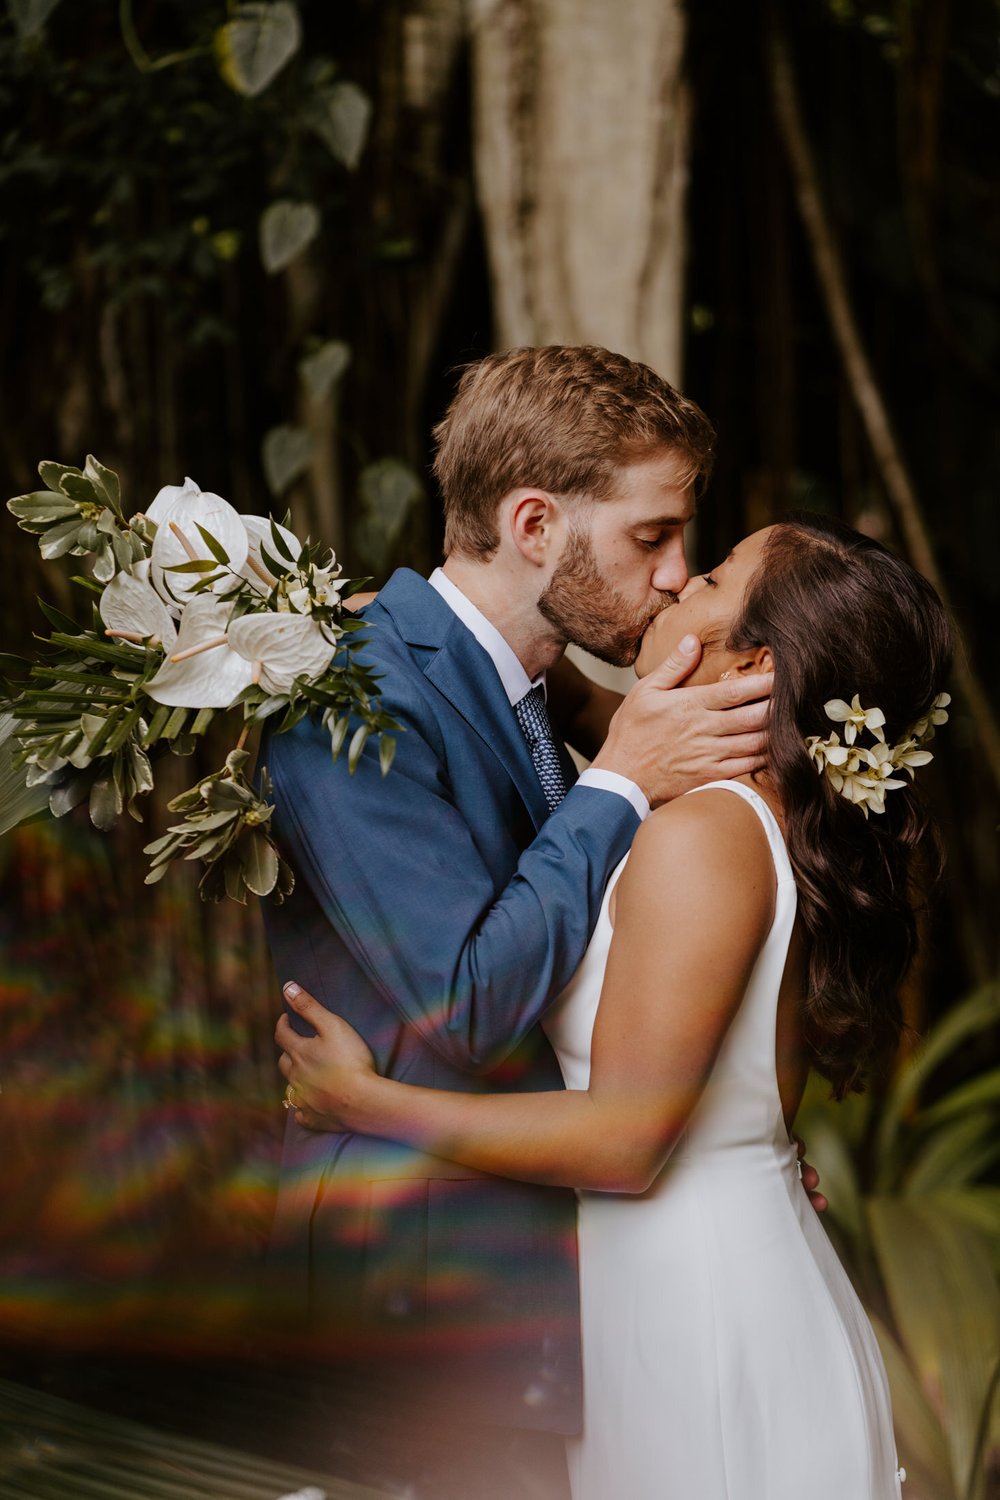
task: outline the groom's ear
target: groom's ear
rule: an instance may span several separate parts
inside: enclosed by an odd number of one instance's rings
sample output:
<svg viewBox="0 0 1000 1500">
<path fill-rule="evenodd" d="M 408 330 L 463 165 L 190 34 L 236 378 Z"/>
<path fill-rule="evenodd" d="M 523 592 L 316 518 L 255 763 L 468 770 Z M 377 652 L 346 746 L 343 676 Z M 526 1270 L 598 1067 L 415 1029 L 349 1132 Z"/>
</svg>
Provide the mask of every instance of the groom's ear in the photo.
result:
<svg viewBox="0 0 1000 1500">
<path fill-rule="evenodd" d="M 757 648 L 753 653 L 743 657 L 736 665 L 737 673 L 745 675 L 768 674 L 774 674 L 774 657 L 769 647 L 762 646 Z"/>
<path fill-rule="evenodd" d="M 511 498 L 508 521 L 511 537 L 516 548 L 525 559 L 536 566 L 544 566 L 551 561 L 553 547 L 562 533 L 563 511 L 556 498 L 544 491 L 535 489 L 524 489 L 515 492 Z"/>
</svg>

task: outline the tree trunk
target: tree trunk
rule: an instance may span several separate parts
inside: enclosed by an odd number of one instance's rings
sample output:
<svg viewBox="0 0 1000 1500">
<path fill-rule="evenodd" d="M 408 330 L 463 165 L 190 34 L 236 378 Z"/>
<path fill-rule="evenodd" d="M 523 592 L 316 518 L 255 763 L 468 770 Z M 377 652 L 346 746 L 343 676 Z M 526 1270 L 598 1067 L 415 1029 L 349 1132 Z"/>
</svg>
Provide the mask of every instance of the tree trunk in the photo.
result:
<svg viewBox="0 0 1000 1500">
<path fill-rule="evenodd" d="M 682 363 L 685 223 L 690 97 L 682 72 L 686 27 L 680 0 L 631 0 L 626 26 L 618 8 L 604 0 L 472 0 L 472 45 L 475 173 L 493 283 L 495 338 L 498 347 L 555 343 L 601 345 L 646 363 L 672 381 L 679 381 Z M 626 691 L 633 677 L 575 653 L 577 662 L 600 681 Z"/>
<path fill-rule="evenodd" d="M 476 0 L 472 7 L 475 167 L 493 280 L 497 344 L 598 343 L 647 363 L 672 381 L 680 377 L 685 216 L 690 100 L 682 75 L 685 26 L 680 0 L 631 0 L 625 26 L 619 8 L 602 0 Z"/>
</svg>

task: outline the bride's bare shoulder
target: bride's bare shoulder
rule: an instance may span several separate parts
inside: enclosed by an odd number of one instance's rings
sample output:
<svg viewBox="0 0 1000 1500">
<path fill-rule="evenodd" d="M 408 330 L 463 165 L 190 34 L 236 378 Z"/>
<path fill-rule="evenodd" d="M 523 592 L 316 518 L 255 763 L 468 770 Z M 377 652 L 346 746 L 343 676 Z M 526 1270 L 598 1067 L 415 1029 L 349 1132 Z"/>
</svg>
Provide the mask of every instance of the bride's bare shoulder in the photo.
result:
<svg viewBox="0 0 1000 1500">
<path fill-rule="evenodd" d="M 709 787 L 660 806 L 647 818 L 637 834 L 626 871 L 645 885 L 681 887 L 701 899 L 710 894 L 719 899 L 731 893 L 744 901 L 754 890 L 760 890 L 766 905 L 774 880 L 774 866 L 766 833 L 758 813 L 742 796 L 723 788 Z"/>
</svg>

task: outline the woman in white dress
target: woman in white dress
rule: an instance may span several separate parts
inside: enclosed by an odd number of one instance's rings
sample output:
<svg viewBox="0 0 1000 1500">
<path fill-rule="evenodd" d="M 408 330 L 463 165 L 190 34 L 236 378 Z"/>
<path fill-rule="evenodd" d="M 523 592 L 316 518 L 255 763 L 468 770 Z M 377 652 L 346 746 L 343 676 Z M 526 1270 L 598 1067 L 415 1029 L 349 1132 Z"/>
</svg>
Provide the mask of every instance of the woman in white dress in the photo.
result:
<svg viewBox="0 0 1000 1500">
<path fill-rule="evenodd" d="M 320 1032 L 306 1043 L 284 1028 L 282 1070 L 295 1087 L 302 1122 L 403 1140 L 477 1170 L 579 1189 L 585 1430 L 568 1448 L 574 1500 L 887 1500 L 901 1492 L 884 1371 L 872 1330 L 800 1183 L 790 1129 L 811 1062 L 842 1097 L 897 1040 L 901 1022 L 896 992 L 915 945 L 909 864 L 926 825 L 911 785 L 930 723 L 943 719 L 937 699 L 950 661 L 950 631 L 939 601 L 927 582 L 886 549 L 834 522 L 801 516 L 752 535 L 657 618 L 647 632 L 636 671 L 650 671 L 688 631 L 701 636 L 705 651 L 693 682 L 764 670 L 775 673 L 766 770 L 741 781 L 713 783 L 654 811 L 613 878 L 584 964 L 545 1022 L 568 1084 L 565 1094 L 466 1095 L 416 1088 L 377 1076 L 362 1039 L 300 992 L 291 1002 Z"/>
</svg>

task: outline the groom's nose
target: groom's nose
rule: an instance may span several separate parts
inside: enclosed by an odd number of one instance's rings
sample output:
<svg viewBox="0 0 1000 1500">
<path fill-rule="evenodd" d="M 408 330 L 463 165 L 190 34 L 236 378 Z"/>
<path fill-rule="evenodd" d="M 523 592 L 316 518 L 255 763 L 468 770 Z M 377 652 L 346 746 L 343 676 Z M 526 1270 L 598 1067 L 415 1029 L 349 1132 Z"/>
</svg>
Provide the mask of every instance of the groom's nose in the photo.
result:
<svg viewBox="0 0 1000 1500">
<path fill-rule="evenodd" d="M 671 547 L 668 552 L 658 559 L 650 580 L 653 588 L 661 593 L 680 594 L 688 581 L 688 571 L 682 543 Z"/>
</svg>

